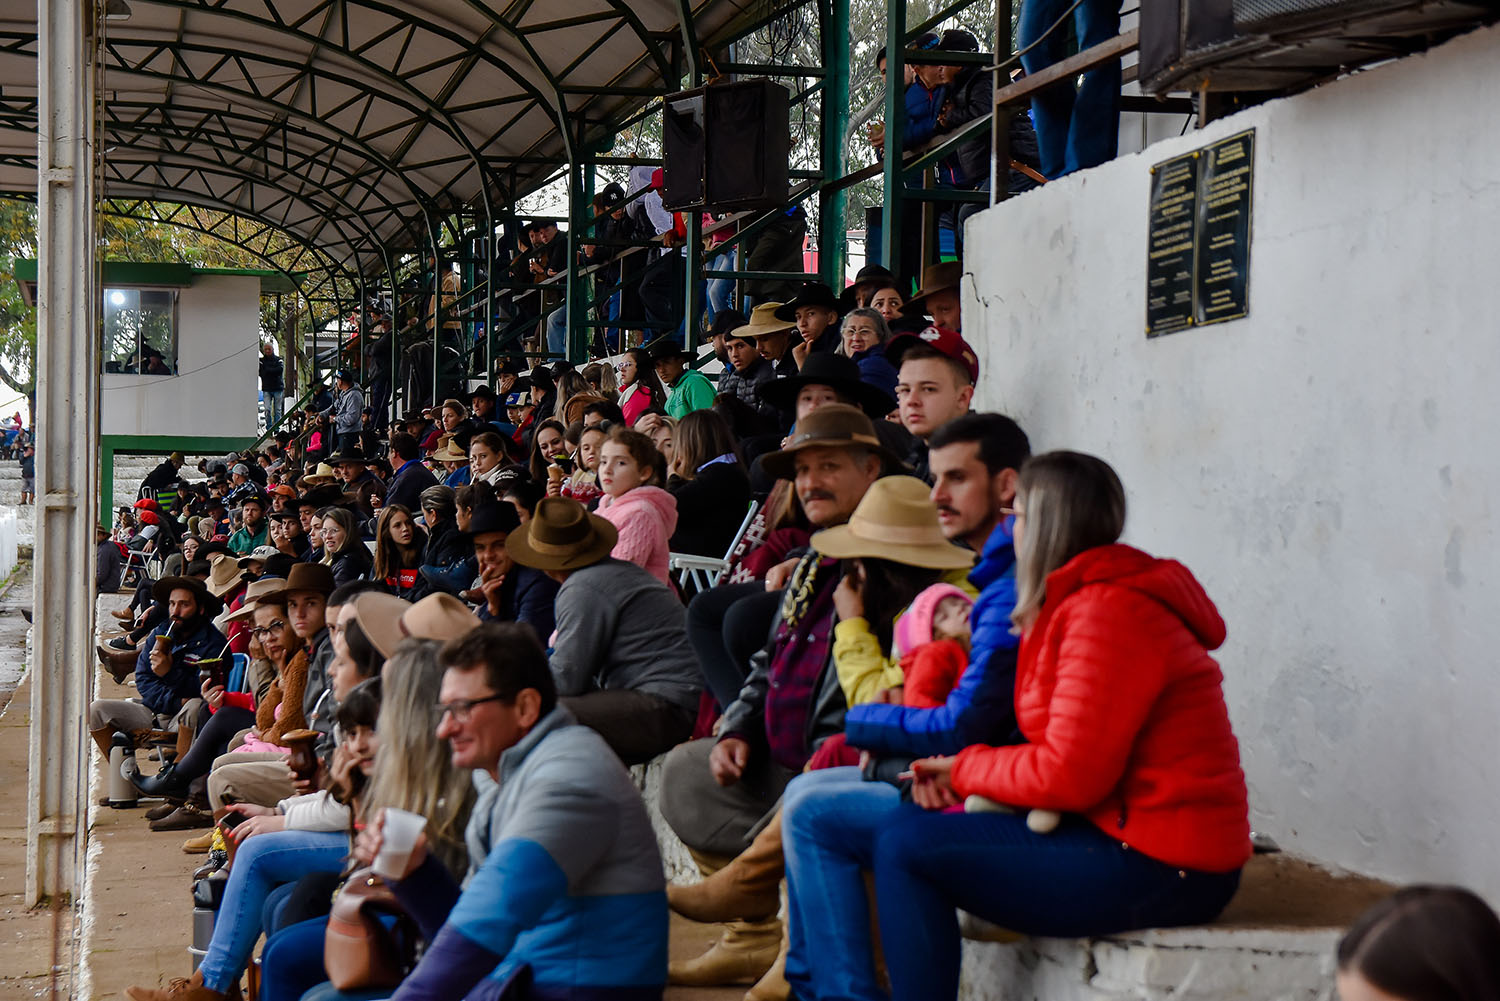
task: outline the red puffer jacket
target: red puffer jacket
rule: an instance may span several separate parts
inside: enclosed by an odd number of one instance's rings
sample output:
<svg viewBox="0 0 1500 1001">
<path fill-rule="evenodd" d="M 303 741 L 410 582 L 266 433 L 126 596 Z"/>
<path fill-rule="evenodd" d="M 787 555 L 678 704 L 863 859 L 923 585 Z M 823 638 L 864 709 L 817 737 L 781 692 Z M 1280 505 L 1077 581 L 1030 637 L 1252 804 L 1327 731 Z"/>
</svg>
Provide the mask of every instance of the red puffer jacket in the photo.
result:
<svg viewBox="0 0 1500 1001">
<path fill-rule="evenodd" d="M 1246 785 L 1221 688 L 1223 674 L 1207 652 L 1223 644 L 1225 624 L 1201 586 L 1184 566 L 1120 544 L 1087 550 L 1047 577 L 1045 605 L 1020 647 L 1015 703 L 1019 725 L 1029 744 L 1005 747 L 971 746 L 960 753 L 952 773 L 953 786 L 961 795 L 978 794 L 1015 806 L 1081 813 L 1107 834 L 1153 858 L 1180 867 L 1225 873 L 1243 865 L 1251 853 Z"/>
</svg>

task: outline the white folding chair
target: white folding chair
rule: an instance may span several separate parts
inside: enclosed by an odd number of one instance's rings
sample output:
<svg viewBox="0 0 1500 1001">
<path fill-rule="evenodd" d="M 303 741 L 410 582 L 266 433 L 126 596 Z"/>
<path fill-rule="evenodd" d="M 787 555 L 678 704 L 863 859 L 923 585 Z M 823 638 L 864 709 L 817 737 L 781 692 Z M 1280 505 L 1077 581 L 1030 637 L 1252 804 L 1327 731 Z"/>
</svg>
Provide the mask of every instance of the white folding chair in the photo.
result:
<svg viewBox="0 0 1500 1001">
<path fill-rule="evenodd" d="M 731 559 L 759 510 L 759 501 L 751 500 L 747 512 L 722 558 L 672 553 L 669 557 L 669 572 L 677 574 L 678 587 L 686 592 L 689 581 L 693 584 L 695 593 L 710 589 L 718 584 L 729 568 Z"/>
</svg>

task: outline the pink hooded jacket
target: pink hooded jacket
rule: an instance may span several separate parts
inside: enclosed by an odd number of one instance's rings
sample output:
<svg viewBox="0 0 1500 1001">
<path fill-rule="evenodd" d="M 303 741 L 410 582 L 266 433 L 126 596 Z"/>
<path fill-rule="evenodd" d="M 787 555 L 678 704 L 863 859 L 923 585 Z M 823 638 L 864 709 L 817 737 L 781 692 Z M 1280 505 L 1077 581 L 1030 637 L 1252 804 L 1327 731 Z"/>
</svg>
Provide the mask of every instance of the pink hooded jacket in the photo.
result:
<svg viewBox="0 0 1500 1001">
<path fill-rule="evenodd" d="M 641 486 L 628 491 L 617 499 L 606 494 L 601 497 L 596 513 L 612 523 L 618 531 L 618 540 L 611 553 L 614 558 L 638 564 L 669 587 L 669 541 L 677 525 L 678 515 L 675 498 L 664 489 L 653 486 Z"/>
</svg>

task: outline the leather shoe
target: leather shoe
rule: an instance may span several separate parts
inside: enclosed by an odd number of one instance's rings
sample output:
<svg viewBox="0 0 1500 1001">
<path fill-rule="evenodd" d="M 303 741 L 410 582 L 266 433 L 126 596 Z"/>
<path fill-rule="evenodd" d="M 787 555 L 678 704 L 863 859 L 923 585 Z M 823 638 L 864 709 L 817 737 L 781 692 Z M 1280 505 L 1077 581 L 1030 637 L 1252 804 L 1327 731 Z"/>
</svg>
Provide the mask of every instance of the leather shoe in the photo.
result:
<svg viewBox="0 0 1500 1001">
<path fill-rule="evenodd" d="M 119 609 L 113 610 L 109 613 L 116 619 L 123 622 L 133 622 L 135 617 L 132 611 L 128 608 L 124 609 Z"/>
<path fill-rule="evenodd" d="M 182 800 L 168 800 L 150 809 L 144 814 L 145 818 L 148 822 L 161 819 L 171 814 L 182 805 Z"/>
<path fill-rule="evenodd" d="M 118 684 L 123 684 L 125 679 L 133 675 L 136 666 L 137 652 L 133 650 L 127 651 L 116 650 L 99 644 L 95 649 L 102 665 Z"/>
<path fill-rule="evenodd" d="M 106 645 L 115 650 L 128 650 L 136 653 L 136 646 L 129 640 L 128 634 L 116 637 L 108 641 Z"/>
<path fill-rule="evenodd" d="M 213 827 L 214 821 L 211 813 L 208 809 L 192 802 L 185 802 L 170 814 L 156 821 L 151 822 L 149 826 L 152 831 L 176 831 L 195 830 Z"/>
<path fill-rule="evenodd" d="M 145 795 L 182 799 L 187 796 L 190 780 L 176 776 L 174 764 L 164 765 L 155 775 L 141 776 L 138 767 L 127 761 L 122 765 L 121 774 Z"/>
<path fill-rule="evenodd" d="M 177 978 L 170 981 L 166 989 L 156 989 L 139 986 L 128 986 L 124 993 L 132 1001 L 241 1001 L 242 996 L 237 981 L 227 993 L 213 991 L 204 986 L 201 970 L 194 972 L 190 979 Z"/>
</svg>

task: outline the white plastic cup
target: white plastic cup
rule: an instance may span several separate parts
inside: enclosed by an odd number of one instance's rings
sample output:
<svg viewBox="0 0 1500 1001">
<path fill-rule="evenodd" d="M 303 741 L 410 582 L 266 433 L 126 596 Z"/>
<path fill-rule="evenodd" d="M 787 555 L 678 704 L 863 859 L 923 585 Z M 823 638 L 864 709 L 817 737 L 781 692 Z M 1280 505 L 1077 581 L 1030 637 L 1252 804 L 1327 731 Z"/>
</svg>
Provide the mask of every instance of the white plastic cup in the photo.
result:
<svg viewBox="0 0 1500 1001">
<path fill-rule="evenodd" d="M 418 837 L 423 831 L 427 821 L 423 815 L 400 809 L 387 807 L 383 813 L 382 838 L 381 848 L 374 861 L 372 868 L 375 874 L 390 880 L 400 880 L 404 875 Z"/>
</svg>

